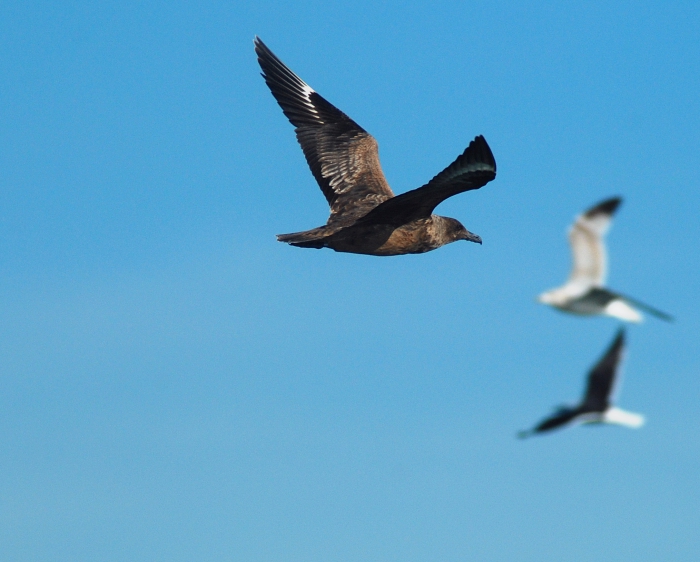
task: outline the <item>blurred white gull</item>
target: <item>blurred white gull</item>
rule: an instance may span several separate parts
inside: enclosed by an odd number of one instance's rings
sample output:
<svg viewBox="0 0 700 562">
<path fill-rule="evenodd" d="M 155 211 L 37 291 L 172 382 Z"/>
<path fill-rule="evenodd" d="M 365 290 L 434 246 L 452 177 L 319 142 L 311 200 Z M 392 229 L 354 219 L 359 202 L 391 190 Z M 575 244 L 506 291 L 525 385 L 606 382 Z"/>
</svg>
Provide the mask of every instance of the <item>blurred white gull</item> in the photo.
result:
<svg viewBox="0 0 700 562">
<path fill-rule="evenodd" d="M 610 227 L 612 217 L 622 201 L 620 197 L 614 197 L 599 203 L 577 217 L 569 232 L 569 237 L 573 258 L 573 268 L 568 281 L 564 285 L 541 294 L 538 298 L 539 302 L 550 305 L 566 312 L 583 315 L 606 315 L 630 322 L 641 322 L 642 316 L 637 307 L 663 320 L 672 321 L 672 316 L 632 298 L 609 290 L 605 286 L 607 274 L 607 254 L 604 238 Z"/>
<path fill-rule="evenodd" d="M 619 375 L 620 365 L 625 349 L 625 331 L 621 327 L 609 348 L 604 355 L 589 373 L 586 390 L 580 404 L 573 407 L 567 406 L 561 407 L 551 416 L 545 419 L 532 429 L 519 432 L 518 437 L 524 438 L 537 433 L 541 433 L 568 425 L 577 424 L 604 423 L 621 425 L 632 428 L 640 428 L 645 421 L 642 415 L 626 411 L 614 406 L 612 402 L 615 391 L 619 386 Z"/>
</svg>

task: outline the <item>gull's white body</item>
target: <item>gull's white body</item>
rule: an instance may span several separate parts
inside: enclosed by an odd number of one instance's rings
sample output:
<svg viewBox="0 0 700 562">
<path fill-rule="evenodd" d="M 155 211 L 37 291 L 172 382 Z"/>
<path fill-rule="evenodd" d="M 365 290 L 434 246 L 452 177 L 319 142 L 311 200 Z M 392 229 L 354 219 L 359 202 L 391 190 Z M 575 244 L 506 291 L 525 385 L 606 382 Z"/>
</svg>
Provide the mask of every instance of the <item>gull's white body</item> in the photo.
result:
<svg viewBox="0 0 700 562">
<path fill-rule="evenodd" d="M 605 315 L 629 322 L 641 322 L 643 317 L 634 304 L 663 319 L 671 320 L 670 316 L 651 307 L 608 290 L 605 286 L 607 275 L 607 253 L 604 239 L 610 227 L 613 215 L 622 200 L 617 197 L 603 201 L 577 217 L 569 232 L 569 240 L 572 252 L 573 266 L 570 276 L 564 285 L 541 294 L 538 298 L 539 302 L 552 306 L 566 312 L 583 315 Z"/>
<path fill-rule="evenodd" d="M 622 426 L 635 429 L 642 427 L 645 423 L 645 419 L 643 415 L 621 409 L 614 406 L 612 406 L 602 412 L 591 412 L 584 414 L 578 416 L 572 420 L 571 424 L 595 424 L 602 423 Z"/>
</svg>

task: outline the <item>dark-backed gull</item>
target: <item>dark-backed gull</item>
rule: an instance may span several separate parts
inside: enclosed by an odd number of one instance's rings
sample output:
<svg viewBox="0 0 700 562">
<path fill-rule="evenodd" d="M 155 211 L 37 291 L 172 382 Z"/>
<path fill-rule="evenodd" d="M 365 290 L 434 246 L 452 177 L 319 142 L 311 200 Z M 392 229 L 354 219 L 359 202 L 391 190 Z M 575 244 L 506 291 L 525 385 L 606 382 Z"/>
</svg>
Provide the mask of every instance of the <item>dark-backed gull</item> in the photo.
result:
<svg viewBox="0 0 700 562">
<path fill-rule="evenodd" d="M 627 427 L 638 428 L 644 424 L 644 419 L 642 415 L 623 410 L 613 405 L 613 396 L 620 383 L 620 365 L 625 349 L 625 330 L 621 328 L 609 348 L 588 374 L 587 386 L 582 401 L 576 406 L 565 406 L 558 408 L 553 415 L 545 419 L 532 429 L 520 432 L 517 436 L 524 438 L 537 433 L 541 433 L 568 425 L 575 424 L 605 423 L 622 425 Z"/>
<path fill-rule="evenodd" d="M 432 214 L 436 206 L 449 197 L 465 191 L 478 189 L 496 177 L 496 164 L 491 151 L 483 136 L 477 136 L 453 163 L 420 188 L 395 196 L 387 183 L 380 166 L 377 142 L 369 133 L 318 94 L 278 59 L 260 39 L 255 37 L 255 48 L 265 81 L 285 114 L 295 127 L 296 135 L 311 170 L 330 206 L 330 216 L 326 225 L 311 230 L 277 236 L 279 241 L 306 248 L 330 248 L 336 251 L 385 256 L 427 252 L 460 239 L 481 243 L 481 237 L 470 232 L 457 220 Z"/>
</svg>

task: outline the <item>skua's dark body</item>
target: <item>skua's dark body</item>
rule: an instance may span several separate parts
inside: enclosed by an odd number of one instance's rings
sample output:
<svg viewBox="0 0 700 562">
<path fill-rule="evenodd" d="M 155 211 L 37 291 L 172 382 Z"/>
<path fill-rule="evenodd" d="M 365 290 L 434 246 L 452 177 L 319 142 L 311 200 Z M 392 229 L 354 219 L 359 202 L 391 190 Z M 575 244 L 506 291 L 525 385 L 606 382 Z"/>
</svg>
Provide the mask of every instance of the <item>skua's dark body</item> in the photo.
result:
<svg viewBox="0 0 700 562">
<path fill-rule="evenodd" d="M 495 178 L 497 167 L 492 153 L 483 136 L 477 136 L 455 161 L 426 185 L 395 197 L 382 172 L 375 139 L 346 115 L 320 96 L 279 60 L 260 39 L 255 38 L 255 48 L 265 81 L 287 117 L 295 127 L 296 134 L 310 168 L 329 204 L 331 212 L 326 225 L 308 231 L 279 235 L 278 240 L 296 246 L 310 248 L 330 248 L 336 251 L 384 256 L 426 252 L 460 239 L 481 243 L 481 237 L 469 232 L 458 220 L 431 214 L 438 204 L 455 194 L 479 188 Z"/>
</svg>

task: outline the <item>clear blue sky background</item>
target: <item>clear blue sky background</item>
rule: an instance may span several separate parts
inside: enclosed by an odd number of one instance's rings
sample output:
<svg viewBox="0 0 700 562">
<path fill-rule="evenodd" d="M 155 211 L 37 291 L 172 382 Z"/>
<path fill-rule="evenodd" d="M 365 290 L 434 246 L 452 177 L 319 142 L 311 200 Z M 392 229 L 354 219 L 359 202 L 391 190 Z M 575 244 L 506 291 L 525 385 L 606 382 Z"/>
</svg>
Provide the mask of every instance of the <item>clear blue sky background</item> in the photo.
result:
<svg viewBox="0 0 700 562">
<path fill-rule="evenodd" d="M 700 555 L 700 409 L 699 304 L 700 8 L 696 2 L 384 2 L 261 2 L 241 3 L 3 3 L 0 15 L 0 559 L 36 561 L 500 561 L 507 560 L 696 561 Z M 426 255 L 380 258 L 294 248 L 276 242 L 274 236 L 324 224 L 328 208 L 302 157 L 292 129 L 261 79 L 251 43 L 256 33 L 304 80 L 378 138 L 385 175 L 397 193 L 419 186 L 452 161 L 476 134 L 486 135 L 498 162 L 498 178 L 483 189 L 450 199 L 438 209 L 482 236 L 485 244 L 456 243 Z M 537 294 L 566 280 L 570 259 L 565 232 L 574 215 L 607 196 L 625 197 L 610 234 L 610 286 L 677 315 L 673 326 L 653 319 L 631 329 L 620 406 L 647 415 L 645 428 L 580 427 L 521 442 L 514 437 L 560 403 L 578 400 L 586 372 L 618 329 L 613 319 L 568 317 L 534 302 Z"/>
</svg>

